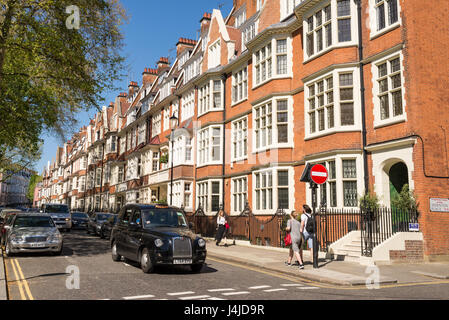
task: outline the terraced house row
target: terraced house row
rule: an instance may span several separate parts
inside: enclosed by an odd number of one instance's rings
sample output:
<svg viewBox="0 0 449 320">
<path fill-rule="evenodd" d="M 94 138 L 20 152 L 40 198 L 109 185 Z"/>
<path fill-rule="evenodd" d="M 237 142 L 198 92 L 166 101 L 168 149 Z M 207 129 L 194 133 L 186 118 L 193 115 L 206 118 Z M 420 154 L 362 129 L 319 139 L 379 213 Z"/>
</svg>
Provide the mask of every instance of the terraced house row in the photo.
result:
<svg viewBox="0 0 449 320">
<path fill-rule="evenodd" d="M 273 215 L 279 207 L 289 212 L 311 202 L 311 190 L 299 180 L 307 163 L 324 163 L 329 171 L 329 181 L 318 190 L 320 202 L 334 208 L 357 208 L 359 199 L 368 189 L 376 193 L 384 206 L 389 207 L 392 198 L 406 183 L 414 190 L 420 205 L 420 228 L 424 235 L 426 255 L 449 256 L 449 213 L 430 211 L 431 198 L 449 198 L 448 129 L 448 66 L 443 36 L 447 28 L 448 3 L 435 0 L 430 7 L 425 1 L 380 0 L 233 0 L 233 10 L 225 17 L 218 9 L 200 19 L 201 33 L 198 40 L 179 38 L 175 62 L 162 57 L 154 69 L 144 69 L 141 83 L 131 82 L 127 91 L 118 95 L 114 103 L 106 107 L 58 151 L 55 161 L 45 169 L 41 203 L 57 201 L 70 204 L 71 208 L 115 210 L 130 202 L 147 203 L 164 200 L 191 213 L 201 207 L 207 215 L 214 215 L 222 205 L 228 214 L 239 215 L 247 202 L 255 214 Z"/>
</svg>

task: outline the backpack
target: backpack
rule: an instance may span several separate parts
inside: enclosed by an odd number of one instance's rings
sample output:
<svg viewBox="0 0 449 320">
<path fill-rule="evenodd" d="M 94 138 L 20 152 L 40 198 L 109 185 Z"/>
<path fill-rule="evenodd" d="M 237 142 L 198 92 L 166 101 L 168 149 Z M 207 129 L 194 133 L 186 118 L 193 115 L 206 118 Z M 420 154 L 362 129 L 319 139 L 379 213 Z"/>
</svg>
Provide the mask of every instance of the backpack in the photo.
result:
<svg viewBox="0 0 449 320">
<path fill-rule="evenodd" d="M 306 213 L 307 219 L 307 221 L 305 227 L 306 231 L 310 234 L 312 234 L 314 231 L 313 221 L 312 217 L 307 214 Z"/>
</svg>

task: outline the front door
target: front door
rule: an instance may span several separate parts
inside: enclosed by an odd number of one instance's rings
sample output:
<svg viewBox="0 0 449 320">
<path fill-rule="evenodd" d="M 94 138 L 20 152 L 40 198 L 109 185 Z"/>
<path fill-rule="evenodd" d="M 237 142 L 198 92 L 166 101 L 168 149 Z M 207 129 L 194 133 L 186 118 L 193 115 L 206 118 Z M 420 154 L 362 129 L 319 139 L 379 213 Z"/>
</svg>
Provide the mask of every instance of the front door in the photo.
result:
<svg viewBox="0 0 449 320">
<path fill-rule="evenodd" d="M 142 227 L 141 214 L 141 210 L 136 208 L 130 223 L 128 241 L 129 257 L 131 260 L 138 261 L 139 257 L 139 252 L 140 246 L 142 242 Z"/>
</svg>

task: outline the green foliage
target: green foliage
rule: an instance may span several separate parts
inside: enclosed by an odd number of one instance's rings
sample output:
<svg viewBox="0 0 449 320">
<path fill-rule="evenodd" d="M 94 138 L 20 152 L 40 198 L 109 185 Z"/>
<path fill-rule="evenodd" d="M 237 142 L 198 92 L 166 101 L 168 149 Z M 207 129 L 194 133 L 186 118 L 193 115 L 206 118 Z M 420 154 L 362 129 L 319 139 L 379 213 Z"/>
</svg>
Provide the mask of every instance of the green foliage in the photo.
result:
<svg viewBox="0 0 449 320">
<path fill-rule="evenodd" d="M 379 200 L 376 194 L 371 194 L 373 193 L 369 192 L 359 199 L 359 204 L 361 208 L 369 210 L 377 210 L 379 207 Z"/>
<path fill-rule="evenodd" d="M 391 200 L 391 207 L 401 211 L 416 211 L 418 208 L 418 203 L 415 195 L 413 191 L 409 190 L 409 185 L 405 184 L 399 194 Z"/>
<path fill-rule="evenodd" d="M 24 166 L 36 161 L 41 154 L 42 134 L 46 132 L 59 135 L 66 142 L 65 133 L 76 126 L 76 113 L 100 106 L 103 101 L 102 93 L 116 89 L 112 83 L 121 77 L 124 59 L 121 54 L 124 41 L 119 27 L 127 17 L 117 0 L 78 0 L 74 3 L 68 0 L 0 0 L 0 169 L 8 163 L 18 163 Z M 80 18 L 80 29 L 67 29 L 66 22 L 71 14 L 66 13 L 66 8 L 74 4 L 79 8 Z"/>
<path fill-rule="evenodd" d="M 29 185 L 27 193 L 27 197 L 32 203 L 34 199 L 34 193 L 36 185 L 44 179 L 40 176 L 35 174 L 31 176 Z"/>
</svg>

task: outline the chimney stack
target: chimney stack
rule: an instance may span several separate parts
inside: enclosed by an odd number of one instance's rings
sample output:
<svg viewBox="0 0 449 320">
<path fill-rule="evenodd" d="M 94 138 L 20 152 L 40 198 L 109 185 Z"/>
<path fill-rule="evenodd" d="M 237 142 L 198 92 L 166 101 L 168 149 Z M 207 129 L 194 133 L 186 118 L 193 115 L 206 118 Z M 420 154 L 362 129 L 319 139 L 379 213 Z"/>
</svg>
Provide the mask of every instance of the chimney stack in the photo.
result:
<svg viewBox="0 0 449 320">
<path fill-rule="evenodd" d="M 130 81 L 130 83 L 128 87 L 128 96 L 131 97 L 133 96 L 136 91 L 139 87 L 137 83 L 138 82 Z"/>
<path fill-rule="evenodd" d="M 207 30 L 210 24 L 211 20 L 211 14 L 206 12 L 203 16 L 201 20 L 200 19 L 201 27 L 201 33 L 202 33 L 206 30 Z"/>
<path fill-rule="evenodd" d="M 154 83 L 157 77 L 157 69 L 155 69 L 145 68 L 143 73 L 142 74 L 142 82 L 144 86 Z"/>
<path fill-rule="evenodd" d="M 162 71 L 169 67 L 169 61 L 167 57 L 161 57 L 157 63 L 157 67 L 158 67 L 157 71 L 158 75 L 160 75 Z"/>
<path fill-rule="evenodd" d="M 197 42 L 194 40 L 189 39 L 185 38 L 179 38 L 179 40 L 177 44 L 176 43 L 177 51 L 177 55 L 179 58 L 179 55 L 187 49 L 193 49 L 195 46 Z"/>
</svg>

